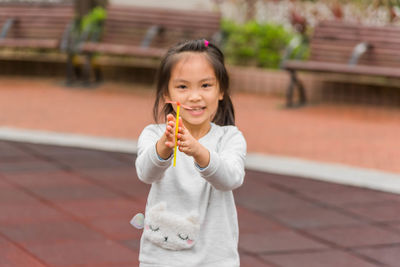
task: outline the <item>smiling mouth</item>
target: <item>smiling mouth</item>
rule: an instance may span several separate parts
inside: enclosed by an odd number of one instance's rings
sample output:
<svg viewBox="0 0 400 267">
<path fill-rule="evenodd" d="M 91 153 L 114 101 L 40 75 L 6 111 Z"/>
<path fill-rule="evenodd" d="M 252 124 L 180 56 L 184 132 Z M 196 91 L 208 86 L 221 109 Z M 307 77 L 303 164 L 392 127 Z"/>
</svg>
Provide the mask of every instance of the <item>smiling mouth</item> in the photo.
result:
<svg viewBox="0 0 400 267">
<path fill-rule="evenodd" d="M 207 107 L 189 107 L 185 108 L 188 109 L 190 111 L 201 111 L 205 109 Z"/>
<path fill-rule="evenodd" d="M 206 107 L 192 107 L 189 109 L 187 109 L 187 112 L 193 116 L 202 116 L 200 115 L 204 114 Z"/>
</svg>

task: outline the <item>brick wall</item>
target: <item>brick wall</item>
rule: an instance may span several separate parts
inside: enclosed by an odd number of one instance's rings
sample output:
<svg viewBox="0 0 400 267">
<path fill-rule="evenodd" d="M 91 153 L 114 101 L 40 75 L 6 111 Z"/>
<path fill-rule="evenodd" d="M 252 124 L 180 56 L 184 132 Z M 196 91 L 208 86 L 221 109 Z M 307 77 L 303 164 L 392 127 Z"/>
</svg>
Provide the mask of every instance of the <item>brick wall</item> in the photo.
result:
<svg viewBox="0 0 400 267">
<path fill-rule="evenodd" d="M 228 66 L 228 70 L 230 77 L 232 91 L 236 91 L 245 92 L 265 94 L 280 96 L 285 96 L 287 87 L 290 81 L 288 73 L 282 70 L 275 70 L 245 67 Z M 301 74 L 300 77 L 304 84 L 308 96 L 312 99 L 319 95 L 317 88 L 321 86 L 321 83 L 317 76 L 306 74 Z"/>
</svg>

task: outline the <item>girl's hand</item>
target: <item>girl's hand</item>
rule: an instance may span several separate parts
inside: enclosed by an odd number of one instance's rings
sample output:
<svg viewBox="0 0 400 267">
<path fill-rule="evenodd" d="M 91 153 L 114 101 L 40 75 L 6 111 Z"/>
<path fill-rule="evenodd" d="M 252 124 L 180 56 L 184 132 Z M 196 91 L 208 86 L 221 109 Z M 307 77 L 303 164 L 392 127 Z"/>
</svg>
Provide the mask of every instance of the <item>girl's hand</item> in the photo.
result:
<svg viewBox="0 0 400 267">
<path fill-rule="evenodd" d="M 161 158 L 166 159 L 170 157 L 173 151 L 174 146 L 175 142 L 175 118 L 172 114 L 168 114 L 167 117 L 166 129 L 165 132 L 158 141 L 156 145 L 156 149 L 158 154 Z"/>
<path fill-rule="evenodd" d="M 175 144 L 175 127 L 176 121 L 175 117 L 171 114 L 168 114 L 167 117 L 167 122 L 165 134 L 166 139 L 165 144 L 168 148 L 174 148 Z"/>
<path fill-rule="evenodd" d="M 183 152 L 189 156 L 195 156 L 196 153 L 200 144 L 190 133 L 184 126 L 182 121 L 180 119 L 179 123 L 178 140 L 178 145 L 179 151 Z"/>
<path fill-rule="evenodd" d="M 209 155 L 209 151 L 194 138 L 191 134 L 188 129 L 186 129 L 181 119 L 180 119 L 179 123 L 178 140 L 178 146 L 179 150 L 189 156 L 192 156 L 196 162 L 200 167 L 204 167 L 208 166 L 210 156 Z"/>
</svg>

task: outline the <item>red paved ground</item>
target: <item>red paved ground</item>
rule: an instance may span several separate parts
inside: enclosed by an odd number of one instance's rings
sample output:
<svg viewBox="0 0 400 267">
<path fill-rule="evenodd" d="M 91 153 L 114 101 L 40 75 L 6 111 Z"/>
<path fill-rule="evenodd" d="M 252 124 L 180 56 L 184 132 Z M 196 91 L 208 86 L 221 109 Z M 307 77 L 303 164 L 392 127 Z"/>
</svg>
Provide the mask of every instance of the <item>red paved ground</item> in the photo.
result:
<svg viewBox="0 0 400 267">
<path fill-rule="evenodd" d="M 0 266 L 80 267 L 85 266 L 95 267 L 138 266 L 138 255 L 140 231 L 130 226 L 129 221 L 133 215 L 144 210 L 149 187 L 137 179 L 133 165 L 134 155 L 60 147 L 0 141 Z M 238 210 L 240 230 L 239 247 L 242 267 L 339 267 L 360 267 L 397 266 L 400 259 L 400 195 L 391 194 L 310 180 L 252 171 L 247 171 L 244 185 L 234 192 Z"/>
<path fill-rule="evenodd" d="M 137 180 L 133 165 L 134 155 L 70 148 L 0 141 L 0 266 L 93 267 L 137 266 L 140 232 L 128 225 L 132 214 L 143 211 L 149 187 Z M 398 266 L 400 259 L 400 195 L 391 194 L 305 179 L 251 171 L 247 171 L 244 185 L 235 192 L 240 224 L 240 250 L 242 267 L 343 267 Z M 247 138 L 250 152 L 259 152 L 335 162 L 399 172 L 400 168 L 398 153 L 400 146 L 398 141 L 400 112 L 395 109 L 340 106 L 326 104 L 298 109 L 287 110 L 281 107 L 282 100 L 262 96 L 235 94 L 234 98 L 238 125 Z M 66 89 L 53 80 L 33 79 L 3 79 L 0 85 L 0 125 L 113 137 L 136 138 L 144 126 L 152 121 L 150 115 L 152 96 L 148 89 L 118 84 L 107 84 L 96 90 Z"/>
</svg>

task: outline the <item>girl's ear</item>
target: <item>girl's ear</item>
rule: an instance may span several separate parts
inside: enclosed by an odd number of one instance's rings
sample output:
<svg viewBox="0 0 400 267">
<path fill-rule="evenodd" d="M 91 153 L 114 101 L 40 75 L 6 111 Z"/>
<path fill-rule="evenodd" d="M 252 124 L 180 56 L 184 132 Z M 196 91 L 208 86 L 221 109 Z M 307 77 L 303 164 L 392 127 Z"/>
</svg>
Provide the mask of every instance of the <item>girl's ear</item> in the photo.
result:
<svg viewBox="0 0 400 267">
<path fill-rule="evenodd" d="M 168 101 L 172 101 L 171 100 L 169 96 L 168 93 L 163 95 L 164 102 Z"/>
<path fill-rule="evenodd" d="M 223 100 L 224 95 L 224 91 L 222 90 L 221 89 L 219 83 L 220 82 L 217 82 L 218 86 L 219 93 L 218 100 L 221 100 L 219 101 Z"/>
<path fill-rule="evenodd" d="M 166 101 L 171 101 L 169 94 L 169 84 L 167 87 L 167 90 L 164 90 L 163 96 L 163 100 Z"/>
<path fill-rule="evenodd" d="M 224 92 L 220 92 L 219 95 L 218 99 L 221 100 L 223 100 L 224 94 Z"/>
</svg>

